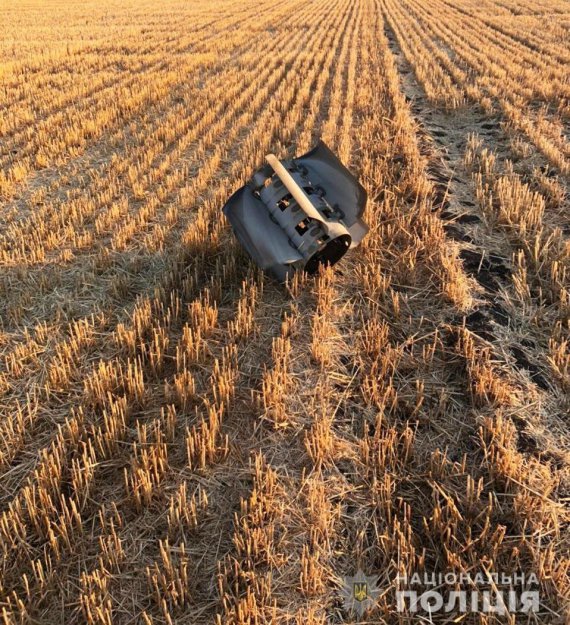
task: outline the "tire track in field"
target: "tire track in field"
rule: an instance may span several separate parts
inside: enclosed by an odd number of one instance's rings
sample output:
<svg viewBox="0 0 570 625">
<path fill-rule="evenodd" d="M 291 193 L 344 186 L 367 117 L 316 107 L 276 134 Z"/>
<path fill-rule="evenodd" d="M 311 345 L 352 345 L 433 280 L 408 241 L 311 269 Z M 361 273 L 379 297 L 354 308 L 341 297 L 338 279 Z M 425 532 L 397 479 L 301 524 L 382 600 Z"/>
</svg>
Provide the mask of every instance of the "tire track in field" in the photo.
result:
<svg viewBox="0 0 570 625">
<path fill-rule="evenodd" d="M 494 356 L 524 384 L 530 381 L 545 405 L 545 409 L 537 411 L 531 422 L 527 418 L 514 419 L 519 435 L 519 450 L 534 456 L 551 467 L 554 474 L 566 475 L 570 461 L 570 450 L 563 443 L 566 427 L 561 416 L 568 409 L 564 388 L 551 376 L 543 357 L 549 351 L 548 338 L 540 325 L 521 323 L 519 310 L 513 305 L 516 247 L 504 232 L 490 225 L 481 210 L 472 176 L 463 161 L 472 134 L 476 133 L 500 160 L 512 158 L 509 139 L 496 118 L 488 117 L 479 111 L 469 108 L 446 112 L 429 103 L 401 51 L 394 33 L 386 20 L 386 35 L 398 67 L 403 92 L 419 125 L 420 148 L 428 160 L 428 174 L 434 185 L 434 208 L 438 210 L 448 237 L 458 246 L 464 269 L 479 285 L 479 301 L 471 312 L 452 320 L 475 334 L 493 349 Z"/>
<path fill-rule="evenodd" d="M 504 68 L 492 59 L 506 52 L 499 47 L 495 55 L 488 55 L 489 43 L 485 36 L 476 30 L 469 30 L 469 38 L 458 37 L 457 33 L 461 28 L 461 21 L 457 22 L 452 18 L 449 24 L 439 21 L 434 10 L 408 2 L 408 6 L 415 18 L 411 24 L 416 28 L 415 22 L 420 21 L 424 27 L 421 31 L 424 44 L 431 48 L 433 54 L 438 54 L 450 72 L 456 72 L 456 66 L 462 67 L 466 85 L 466 93 L 470 93 L 470 99 L 484 106 L 487 110 L 498 109 L 503 118 L 512 129 L 526 136 L 551 164 L 564 175 L 568 174 L 568 156 L 570 148 L 565 136 L 560 130 L 560 122 L 555 117 L 536 113 L 527 101 L 529 90 L 534 90 L 534 84 L 528 84 L 528 75 L 518 76 L 518 80 L 510 79 L 504 72 Z M 557 89 L 557 80 L 550 80 L 550 87 L 557 96 L 563 87 Z M 435 41 L 443 42 L 445 51 L 441 55 Z M 524 110 L 524 115 L 518 115 L 522 106 Z M 482 74 L 479 67 L 485 67 L 486 71 Z M 390 25 L 395 29 L 395 22 Z"/>
</svg>

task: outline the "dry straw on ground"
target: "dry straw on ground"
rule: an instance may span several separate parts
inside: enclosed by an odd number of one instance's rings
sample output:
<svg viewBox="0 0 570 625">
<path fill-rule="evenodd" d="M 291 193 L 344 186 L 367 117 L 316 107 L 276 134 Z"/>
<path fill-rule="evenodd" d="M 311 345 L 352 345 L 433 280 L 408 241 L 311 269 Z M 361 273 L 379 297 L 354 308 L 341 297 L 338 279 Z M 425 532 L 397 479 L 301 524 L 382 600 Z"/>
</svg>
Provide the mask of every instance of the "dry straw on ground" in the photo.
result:
<svg viewBox="0 0 570 625">
<path fill-rule="evenodd" d="M 339 598 L 339 581 L 358 567 L 380 575 L 381 596 L 369 623 L 416 623 L 417 615 L 397 613 L 393 579 L 416 571 L 535 572 L 543 605 L 540 616 L 471 614 L 455 622 L 562 623 L 569 608 L 570 413 L 568 184 L 568 8 L 564 1 L 408 0 L 210 2 L 32 2 L 0 5 L 0 568 L 0 616 L 6 624 L 334 623 L 351 622 Z M 231 192 L 245 181 L 270 150 L 283 157 L 307 151 L 320 136 L 360 178 L 368 191 L 369 237 L 337 267 L 281 287 L 259 273 L 239 248 L 219 210 Z M 431 615 L 433 622 L 450 622 L 444 613 Z"/>
</svg>

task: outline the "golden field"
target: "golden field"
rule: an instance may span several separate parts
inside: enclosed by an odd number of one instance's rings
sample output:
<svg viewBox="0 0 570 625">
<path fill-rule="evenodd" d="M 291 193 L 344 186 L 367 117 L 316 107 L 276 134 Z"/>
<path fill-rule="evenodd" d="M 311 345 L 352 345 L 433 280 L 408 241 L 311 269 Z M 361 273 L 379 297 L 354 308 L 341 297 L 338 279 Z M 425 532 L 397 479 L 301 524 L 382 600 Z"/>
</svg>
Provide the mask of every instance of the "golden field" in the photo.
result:
<svg viewBox="0 0 570 625">
<path fill-rule="evenodd" d="M 287 0 L 235 1 L 3 0 L 0 7 L 0 610 L 2 623 L 305 625 L 358 622 L 338 597 L 343 578 L 360 569 L 379 576 L 380 597 L 364 623 L 564 623 L 570 610 L 570 227 L 568 198 L 570 95 L 570 5 L 564 0 Z M 338 265 L 282 286 L 261 274 L 242 251 L 220 211 L 226 200 L 272 152 L 283 158 L 309 150 L 321 137 L 367 187 L 369 236 Z M 539 614 L 417 614 L 397 611 L 395 578 L 425 571 L 535 573 L 542 605 Z"/>
</svg>

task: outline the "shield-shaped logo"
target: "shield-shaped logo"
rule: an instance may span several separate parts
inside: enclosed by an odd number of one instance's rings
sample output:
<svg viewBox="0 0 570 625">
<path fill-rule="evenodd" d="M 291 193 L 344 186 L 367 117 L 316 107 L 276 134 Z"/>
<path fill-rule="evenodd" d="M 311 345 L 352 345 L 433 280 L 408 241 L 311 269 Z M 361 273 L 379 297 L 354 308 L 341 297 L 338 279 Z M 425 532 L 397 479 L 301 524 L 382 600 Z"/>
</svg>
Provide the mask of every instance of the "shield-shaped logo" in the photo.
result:
<svg viewBox="0 0 570 625">
<path fill-rule="evenodd" d="M 355 600 L 361 602 L 366 600 L 368 596 L 367 583 L 358 581 L 353 583 L 353 591 Z"/>
<path fill-rule="evenodd" d="M 361 616 L 366 612 L 374 608 L 377 598 L 381 592 L 378 586 L 378 576 L 366 576 L 360 568 L 354 576 L 345 576 L 343 579 L 343 585 L 340 591 L 342 595 L 344 606 L 347 612 L 355 612 Z"/>
</svg>

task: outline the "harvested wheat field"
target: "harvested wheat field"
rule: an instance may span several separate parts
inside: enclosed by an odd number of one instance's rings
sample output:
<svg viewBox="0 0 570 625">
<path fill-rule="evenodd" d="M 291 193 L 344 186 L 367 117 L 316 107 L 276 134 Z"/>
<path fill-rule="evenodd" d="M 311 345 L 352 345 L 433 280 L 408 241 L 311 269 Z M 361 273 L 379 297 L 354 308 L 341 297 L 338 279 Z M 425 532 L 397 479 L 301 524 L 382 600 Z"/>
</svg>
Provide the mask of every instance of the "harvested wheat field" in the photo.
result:
<svg viewBox="0 0 570 625">
<path fill-rule="evenodd" d="M 3 624 L 261 624 L 565 623 L 570 609 L 570 230 L 568 191 L 570 168 L 570 3 L 566 0 L 277 0 L 128 1 L 2 0 L 0 8 L 0 599 Z M 270 151 L 284 159 L 308 151 L 321 137 L 367 189 L 369 235 L 337 265 L 280 284 L 261 272 L 244 252 L 220 210 L 230 195 L 248 180 Z M 364 594 L 347 606 L 346 585 L 359 569 L 369 577 Z M 424 575 L 458 575 L 455 581 L 430 586 Z M 469 581 L 467 606 L 462 605 L 462 582 Z M 497 597 L 520 593 L 505 606 Z"/>
</svg>

